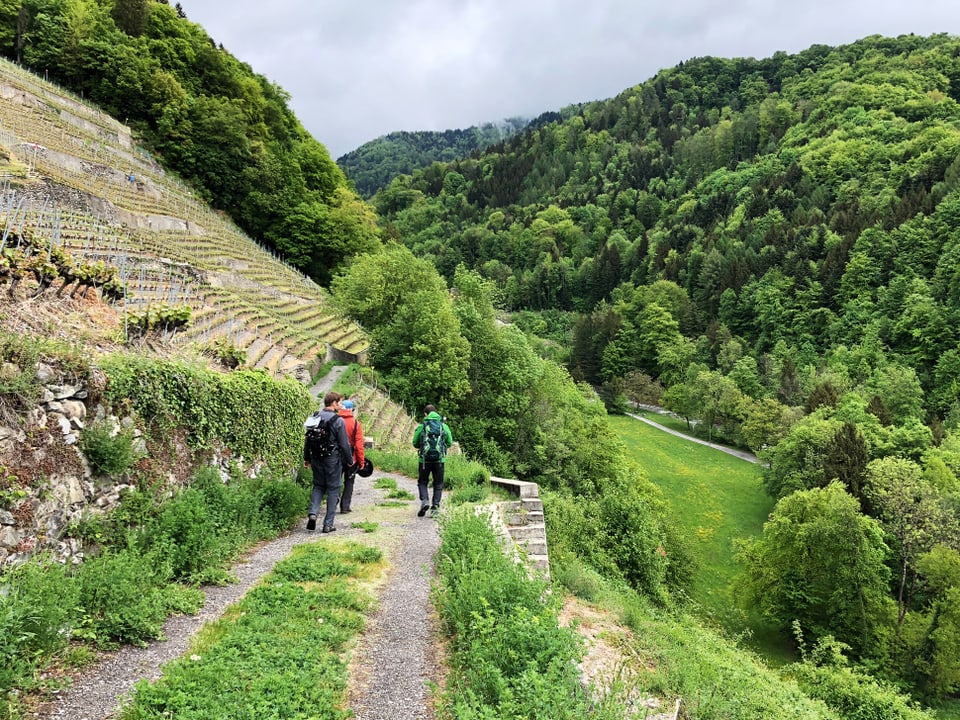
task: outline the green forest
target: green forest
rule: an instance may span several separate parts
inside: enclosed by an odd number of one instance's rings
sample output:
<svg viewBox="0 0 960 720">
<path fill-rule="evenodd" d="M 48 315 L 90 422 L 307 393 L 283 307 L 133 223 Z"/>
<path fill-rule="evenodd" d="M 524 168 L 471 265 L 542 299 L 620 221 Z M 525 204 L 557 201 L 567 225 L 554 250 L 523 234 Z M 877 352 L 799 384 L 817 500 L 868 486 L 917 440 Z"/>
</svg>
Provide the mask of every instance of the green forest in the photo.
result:
<svg viewBox="0 0 960 720">
<path fill-rule="evenodd" d="M 394 178 L 402 174 L 408 174 L 437 162 L 448 162 L 468 157 L 517 134 L 529 124 L 528 120 L 521 118 L 508 118 L 499 123 L 486 123 L 464 129 L 440 131 L 397 131 L 368 142 L 337 159 L 337 163 L 352 182 L 362 197 L 368 198 L 387 185 Z"/>
<path fill-rule="evenodd" d="M 752 449 L 765 461 L 764 486 L 778 503 L 761 537 L 740 547 L 743 596 L 783 631 L 828 644 L 888 679 L 940 698 L 960 690 L 960 484 L 960 347 L 958 343 L 960 166 L 960 40 L 942 36 L 865 39 L 843 48 L 816 46 L 796 55 L 778 54 L 766 60 L 698 58 L 669 69 L 609 100 L 581 106 L 569 119 L 558 119 L 470 158 L 399 177 L 372 199 L 386 232 L 451 280 L 471 270 L 492 286 L 497 305 L 568 369 L 573 378 L 598 388 L 611 412 L 631 401 L 661 404 L 685 419 L 705 437 Z"/>
<path fill-rule="evenodd" d="M 364 203 L 352 181 L 305 131 L 274 84 L 237 60 L 178 7 L 154 0 L 0 0 L 0 53 L 97 103 L 136 130 L 140 142 L 249 234 L 327 287 L 342 309 L 371 334 L 371 362 L 393 395 L 412 408 L 433 402 L 456 421 L 458 441 L 493 472 L 540 483 L 555 520 L 550 557 L 574 555 L 666 608 L 682 605 L 693 572 L 682 535 L 657 490 L 639 467 L 627 461 L 607 414 L 626 411 L 632 402 L 663 405 L 702 437 L 756 451 L 763 463 L 763 487 L 777 503 L 761 535 L 737 546 L 740 597 L 810 661 L 795 671 L 806 692 L 824 699 L 867 697 L 875 686 L 935 704 L 960 694 L 960 39 L 948 35 L 873 38 L 764 59 L 696 58 L 659 73 L 613 98 L 546 113 L 526 129 L 467 156 L 399 174 Z M 365 175 L 379 188 L 400 166 L 377 171 L 375 154 L 364 158 Z M 909 717 L 880 709 L 869 717 Z"/>
</svg>

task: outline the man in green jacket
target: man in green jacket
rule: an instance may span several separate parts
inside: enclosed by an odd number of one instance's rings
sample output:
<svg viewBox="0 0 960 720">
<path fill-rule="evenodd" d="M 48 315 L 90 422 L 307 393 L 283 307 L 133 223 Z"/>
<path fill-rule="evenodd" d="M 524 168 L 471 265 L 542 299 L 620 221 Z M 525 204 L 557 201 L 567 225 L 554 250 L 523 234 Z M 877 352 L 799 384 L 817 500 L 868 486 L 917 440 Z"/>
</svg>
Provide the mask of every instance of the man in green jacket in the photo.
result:
<svg viewBox="0 0 960 720">
<path fill-rule="evenodd" d="M 439 511 L 443 488 L 444 468 L 446 452 L 453 442 L 451 430 L 432 404 L 425 405 L 424 419 L 414 432 L 412 443 L 418 449 L 419 461 L 418 486 L 421 507 L 417 514 L 421 518 L 430 510 L 432 517 L 436 517 Z M 431 475 L 433 479 L 432 504 L 428 490 L 428 485 Z"/>
</svg>

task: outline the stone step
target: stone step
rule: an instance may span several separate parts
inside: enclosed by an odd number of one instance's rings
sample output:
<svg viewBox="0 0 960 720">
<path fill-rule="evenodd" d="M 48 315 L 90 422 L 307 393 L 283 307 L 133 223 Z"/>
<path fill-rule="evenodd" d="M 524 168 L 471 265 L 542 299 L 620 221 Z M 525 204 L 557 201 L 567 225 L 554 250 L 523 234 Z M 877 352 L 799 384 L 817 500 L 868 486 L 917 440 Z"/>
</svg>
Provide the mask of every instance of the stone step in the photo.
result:
<svg viewBox="0 0 960 720">
<path fill-rule="evenodd" d="M 516 541 L 517 546 L 523 548 L 527 555 L 547 555 L 547 543 L 545 538 L 532 539 L 520 539 Z"/>
<path fill-rule="evenodd" d="M 528 563 L 541 570 L 548 571 L 549 569 L 549 557 L 545 554 L 541 555 L 529 554 L 527 556 Z"/>
<path fill-rule="evenodd" d="M 526 498 L 521 501 L 523 509 L 528 512 L 543 512 L 543 504 L 541 499 L 537 498 Z"/>
<path fill-rule="evenodd" d="M 521 526 L 540 523 L 544 523 L 544 516 L 542 512 L 533 512 L 529 513 L 519 512 L 512 512 L 503 515 L 504 523 L 509 527 Z"/>
<path fill-rule="evenodd" d="M 545 525 L 542 523 L 534 524 L 510 526 L 507 529 L 511 537 L 516 541 L 523 539 L 541 539 L 545 538 Z"/>
<path fill-rule="evenodd" d="M 505 509 L 516 512 L 543 512 L 543 502 L 538 498 L 524 498 L 519 500 L 501 502 L 500 506 Z"/>
</svg>

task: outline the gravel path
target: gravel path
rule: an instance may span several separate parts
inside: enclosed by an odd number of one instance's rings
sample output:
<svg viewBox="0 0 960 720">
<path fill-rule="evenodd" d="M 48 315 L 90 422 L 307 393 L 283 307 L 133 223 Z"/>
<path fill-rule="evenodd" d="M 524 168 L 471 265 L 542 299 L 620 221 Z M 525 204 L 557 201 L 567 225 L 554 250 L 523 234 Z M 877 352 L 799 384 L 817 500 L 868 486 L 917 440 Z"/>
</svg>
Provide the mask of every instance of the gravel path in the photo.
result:
<svg viewBox="0 0 960 720">
<path fill-rule="evenodd" d="M 354 499 L 354 512 L 347 516 L 338 514 L 336 534 L 306 533 L 303 524 L 285 536 L 262 545 L 232 569 L 240 582 L 226 587 L 212 587 L 206 590 L 206 602 L 198 615 L 173 617 L 164 626 L 165 639 L 143 648 L 128 647 L 108 655 L 103 661 L 82 672 L 69 687 L 33 716 L 40 719 L 101 720 L 112 717 L 140 679 L 159 679 L 163 664 L 186 653 L 191 637 L 206 622 L 216 620 L 228 606 L 236 602 L 298 544 L 362 535 L 382 548 L 390 562 L 389 576 L 380 588 L 380 603 L 351 661 L 351 690 L 349 703 L 359 720 L 432 718 L 428 703 L 428 684 L 437 679 L 432 654 L 436 624 L 428 597 L 433 558 L 439 543 L 435 520 L 415 517 L 416 503 L 387 512 L 373 505 L 384 497 L 385 491 L 373 488 L 373 480 L 387 474 L 376 471 L 369 479 L 358 478 Z M 349 523 L 370 520 L 374 514 L 379 525 L 374 534 L 366 535 Z M 392 475 L 400 487 L 416 494 L 416 481 L 402 476 Z"/>
<path fill-rule="evenodd" d="M 439 544 L 436 522 L 428 517 L 418 518 L 414 516 L 408 526 L 403 545 L 393 558 L 391 576 L 381 598 L 380 608 L 363 640 L 356 656 L 353 676 L 355 684 L 350 703 L 357 720 L 425 720 L 433 717 L 428 701 L 428 683 L 438 680 L 433 657 L 434 638 L 437 628 L 429 597 L 433 556 Z"/>
</svg>

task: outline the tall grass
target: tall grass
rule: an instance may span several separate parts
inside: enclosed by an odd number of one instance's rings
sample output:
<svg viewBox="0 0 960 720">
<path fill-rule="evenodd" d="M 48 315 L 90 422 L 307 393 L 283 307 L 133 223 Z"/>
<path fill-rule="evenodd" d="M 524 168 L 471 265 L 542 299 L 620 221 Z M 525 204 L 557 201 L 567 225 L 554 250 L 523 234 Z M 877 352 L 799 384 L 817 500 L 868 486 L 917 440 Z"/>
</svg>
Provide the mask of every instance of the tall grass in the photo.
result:
<svg viewBox="0 0 960 720">
<path fill-rule="evenodd" d="M 768 667 L 758 656 L 736 644 L 690 615 L 662 613 L 638 598 L 624 595 L 622 599 L 622 616 L 633 632 L 628 647 L 647 690 L 662 697 L 678 697 L 682 699 L 682 716 L 702 720 L 725 720 L 729 718 L 762 718 L 766 720 L 839 720 L 842 716 L 829 709 L 825 704 L 806 695 L 793 681 L 784 678 Z"/>
<path fill-rule="evenodd" d="M 197 611 L 204 601 L 198 583 L 230 581 L 226 564 L 251 543 L 276 536 L 301 516 L 307 503 L 307 489 L 287 476 L 233 479 L 226 485 L 215 470 L 207 468 L 197 473 L 191 485 L 169 500 L 151 497 L 144 491 L 132 492 L 113 513 L 73 527 L 70 532 L 98 545 L 99 552 L 77 567 L 64 567 L 40 556 L 0 576 L 0 691 L 0 717 L 20 718 L 22 693 L 51 685 L 42 672 L 73 641 L 83 641 L 95 647 L 108 648 L 123 644 L 142 645 L 160 636 L 165 619 L 172 613 Z"/>
<path fill-rule="evenodd" d="M 549 593 L 543 580 L 530 577 L 525 567 L 514 562 L 503 551 L 485 516 L 465 508 L 448 515 L 442 522 L 442 539 L 437 562 L 438 580 L 432 593 L 447 635 L 451 638 L 452 666 L 442 700 L 442 717 L 469 720 L 484 718 L 536 718 L 540 720 L 617 717 L 616 713 L 605 707 L 597 707 L 579 681 L 576 664 L 583 650 L 574 631 L 558 626 L 559 596 Z"/>
<path fill-rule="evenodd" d="M 140 681 L 132 702 L 120 712 L 124 720 L 173 717 L 183 720 L 218 718 L 311 718 L 339 720 L 353 716 L 344 703 L 347 680 L 345 648 L 364 628 L 364 614 L 373 605 L 369 593 L 357 587 L 356 580 L 382 571 L 382 554 L 378 549 L 357 544 L 334 548 L 325 543 L 299 546 L 222 618 L 203 629 L 194 641 L 190 652 L 165 667 L 163 677 L 155 683 Z"/>
<path fill-rule="evenodd" d="M 468 460 L 464 455 L 451 454 L 446 457 L 444 473 L 444 484 L 446 496 L 451 504 L 459 504 L 463 502 L 475 502 L 483 498 L 489 488 L 490 472 L 479 463 Z M 367 453 L 376 468 L 384 471 L 398 473 L 416 479 L 418 475 L 419 461 L 416 450 L 411 447 L 409 452 L 371 451 Z"/>
</svg>

